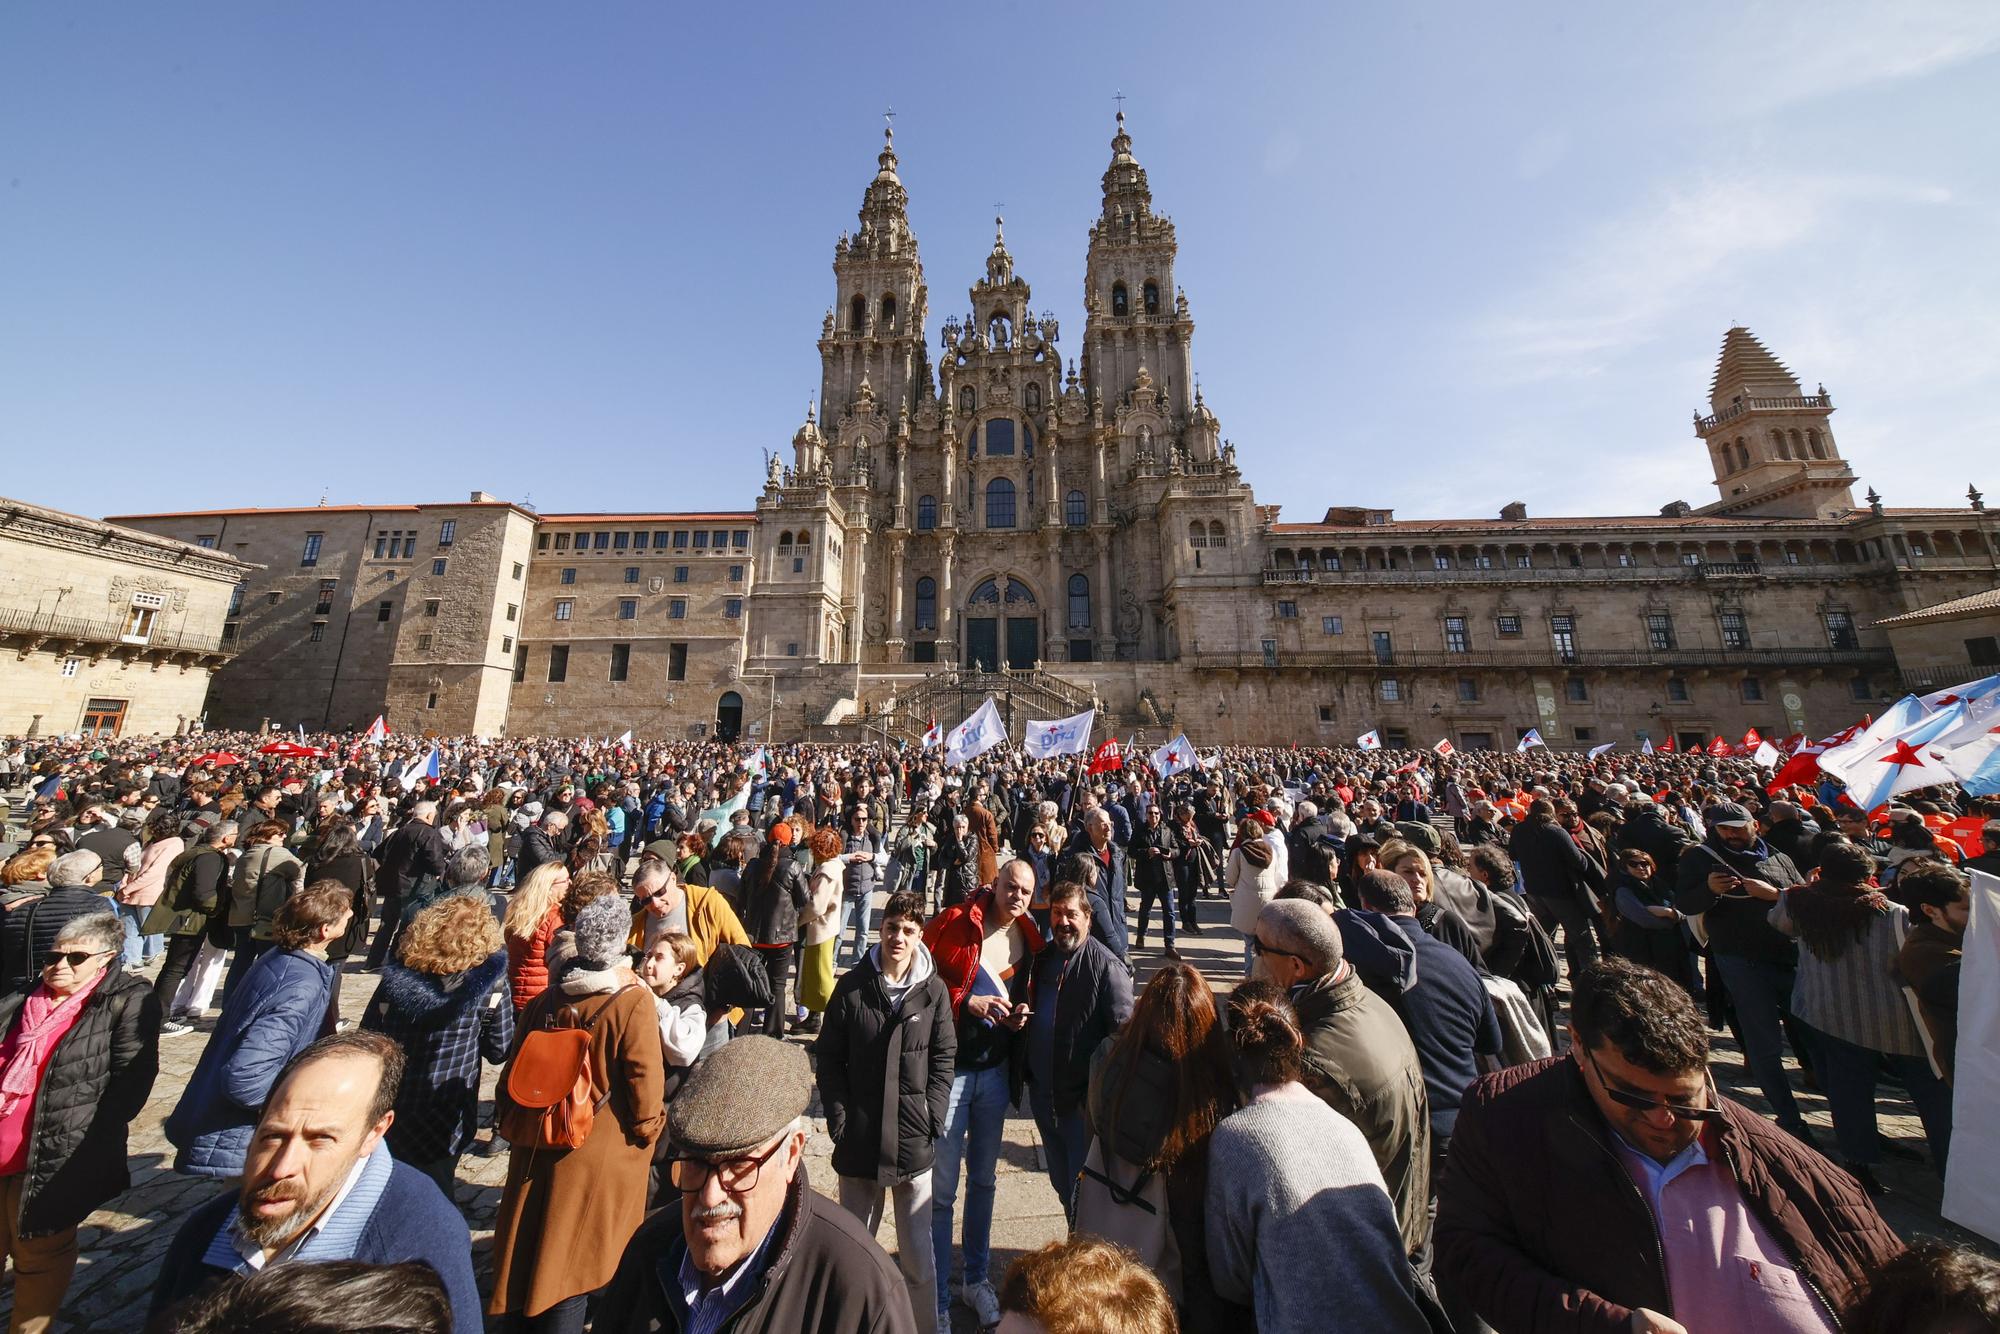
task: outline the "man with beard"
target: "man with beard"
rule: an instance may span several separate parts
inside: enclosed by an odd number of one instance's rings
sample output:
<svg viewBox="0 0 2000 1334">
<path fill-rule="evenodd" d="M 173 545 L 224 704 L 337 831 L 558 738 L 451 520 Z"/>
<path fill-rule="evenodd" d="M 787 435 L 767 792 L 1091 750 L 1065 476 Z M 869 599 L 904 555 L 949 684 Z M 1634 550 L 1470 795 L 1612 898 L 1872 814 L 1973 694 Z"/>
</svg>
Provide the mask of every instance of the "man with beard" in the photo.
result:
<svg viewBox="0 0 2000 1334">
<path fill-rule="evenodd" d="M 282 1263 L 346 1260 L 375 1264 L 421 1261 L 437 1271 L 450 1295 L 456 1334 L 478 1334 L 483 1328 L 481 1305 L 471 1265 L 470 1234 L 461 1214 L 430 1179 L 412 1166 L 394 1161 L 384 1143 L 404 1065 L 401 1048 L 380 1033 L 351 1031 L 320 1039 L 299 1055 L 277 1081 L 260 1119 L 246 1157 L 241 1190 L 203 1203 L 181 1226 L 163 1261 L 150 1312 L 153 1318 L 227 1274 L 250 1275 Z"/>
<path fill-rule="evenodd" d="M 1106 1038 L 1117 1032 L 1134 1010 L 1130 971 L 1090 930 L 1092 913 L 1083 884 L 1059 880 L 1049 889 L 1051 932 L 1049 947 L 1036 956 L 1032 973 L 1025 1044 L 1030 1103 L 1042 1140 L 1049 1176 L 1067 1214 L 1091 1136 L 1086 1106 L 1091 1057 Z"/>
</svg>

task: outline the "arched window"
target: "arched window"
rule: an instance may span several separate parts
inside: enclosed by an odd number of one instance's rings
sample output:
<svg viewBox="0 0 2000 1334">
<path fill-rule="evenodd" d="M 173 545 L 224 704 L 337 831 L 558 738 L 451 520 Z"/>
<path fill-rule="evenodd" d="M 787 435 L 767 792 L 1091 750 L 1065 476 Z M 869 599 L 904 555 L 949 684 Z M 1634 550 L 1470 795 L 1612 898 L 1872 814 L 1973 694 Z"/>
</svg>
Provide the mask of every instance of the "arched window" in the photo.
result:
<svg viewBox="0 0 2000 1334">
<path fill-rule="evenodd" d="M 1226 545 L 1226 531 L 1221 521 L 1211 521 L 1209 525 L 1210 546 L 1219 548 Z"/>
<path fill-rule="evenodd" d="M 1033 412 L 1039 412 L 1042 406 L 1041 389 L 1039 384 L 1030 382 L 1025 388 L 1025 404 L 1028 411 Z"/>
<path fill-rule="evenodd" d="M 1068 527 L 1083 527 L 1088 523 L 1087 500 L 1084 492 L 1079 489 L 1073 489 L 1067 492 L 1065 499 L 1065 522 Z"/>
<path fill-rule="evenodd" d="M 797 545 L 802 549 L 808 547 L 810 543 L 810 536 L 808 532 L 802 530 L 797 534 L 796 541 Z"/>
<path fill-rule="evenodd" d="M 1208 546 L 1206 525 L 1197 519 L 1189 524 L 1189 542 L 1191 547 L 1202 548 Z"/>
<path fill-rule="evenodd" d="M 866 298 L 858 294 L 852 298 L 850 305 L 850 330 L 860 332 L 864 330 L 866 322 L 867 308 Z"/>
<path fill-rule="evenodd" d="M 794 541 L 790 530 L 786 530 L 781 532 L 777 542 L 778 548 L 782 551 L 789 551 Z"/>
<path fill-rule="evenodd" d="M 958 403 L 958 410 L 961 415 L 970 415 L 976 410 L 976 397 L 974 388 L 968 385 L 960 387 Z"/>
<path fill-rule="evenodd" d="M 1068 579 L 1068 609 L 1067 623 L 1070 630 L 1085 629 L 1091 627 L 1091 615 L 1089 581 L 1083 573 L 1075 573 Z"/>
<path fill-rule="evenodd" d="M 985 491 L 986 529 L 1013 529 L 1016 522 L 1016 492 L 1012 480 L 998 476 L 988 483 Z"/>
<path fill-rule="evenodd" d="M 1790 460 L 1792 456 L 1791 449 L 1787 443 L 1783 432 L 1775 429 L 1770 433 L 1776 457 L 1782 460 Z"/>
<path fill-rule="evenodd" d="M 937 626 L 937 586 L 935 580 L 927 576 L 916 580 L 914 599 L 914 623 L 917 630 L 935 630 Z"/>
<path fill-rule="evenodd" d="M 1011 419 L 999 418 L 988 422 L 984 427 L 985 439 L 985 454 L 989 457 L 1012 456 L 1015 452 L 1015 424 Z"/>
<path fill-rule="evenodd" d="M 1113 285 L 1111 297 L 1112 313 L 1113 318 L 1126 318 L 1129 314 L 1129 300 L 1126 288 L 1122 282 Z"/>
<path fill-rule="evenodd" d="M 937 525 L 937 504 L 935 496 L 927 494 L 919 496 L 917 503 L 917 529 L 925 531 L 935 529 Z"/>
<path fill-rule="evenodd" d="M 1742 439 L 1738 438 L 1736 445 L 1736 462 L 1739 470 L 1747 469 L 1750 465 L 1750 461 L 1747 446 Z"/>
<path fill-rule="evenodd" d="M 886 294 L 881 298 L 880 307 L 880 323 L 886 329 L 894 329 L 896 316 L 897 304 L 895 296 L 891 294 Z"/>
<path fill-rule="evenodd" d="M 1807 441 L 1811 456 L 1815 459 L 1824 459 L 1828 458 L 1820 433 L 1816 430 L 1808 430 L 1807 435 Z"/>
<path fill-rule="evenodd" d="M 1158 314 L 1160 310 L 1160 296 L 1158 284 L 1150 280 L 1144 283 L 1142 290 L 1143 312 L 1149 316 Z"/>
</svg>

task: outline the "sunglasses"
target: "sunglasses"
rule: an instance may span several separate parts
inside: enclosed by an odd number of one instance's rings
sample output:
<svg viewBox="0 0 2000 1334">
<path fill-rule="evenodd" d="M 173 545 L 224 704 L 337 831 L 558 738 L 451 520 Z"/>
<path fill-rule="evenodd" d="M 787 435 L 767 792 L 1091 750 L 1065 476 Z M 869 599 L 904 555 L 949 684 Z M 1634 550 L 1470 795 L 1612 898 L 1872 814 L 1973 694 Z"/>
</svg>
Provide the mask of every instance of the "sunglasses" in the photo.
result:
<svg viewBox="0 0 2000 1334">
<path fill-rule="evenodd" d="M 32 840 L 29 845 L 30 848 L 55 848 L 58 844 L 49 840 Z"/>
<path fill-rule="evenodd" d="M 1588 1049 L 1578 1047 L 1585 1061 L 1596 1074 L 1599 1083 L 1608 1097 L 1621 1106 L 1644 1113 L 1665 1111 L 1678 1121 L 1717 1122 L 1723 1120 L 1723 1111 L 1715 1105 L 1716 1097 L 1711 1076 L 1705 1075 L 1706 1089 L 1710 1106 L 1696 1107 L 1650 1099 L 1612 1087 Z"/>
<path fill-rule="evenodd" d="M 41 955 L 41 966 L 46 969 L 66 961 L 72 969 L 79 968 L 92 958 L 111 955 L 118 952 L 114 950 L 104 951 L 53 951 Z"/>
<path fill-rule="evenodd" d="M 1305 963 L 1304 957 L 1295 953 L 1278 949 L 1267 945 L 1259 939 L 1253 938 L 1251 943 L 1254 954 L 1259 957 L 1270 955 L 1291 958 Z"/>
</svg>

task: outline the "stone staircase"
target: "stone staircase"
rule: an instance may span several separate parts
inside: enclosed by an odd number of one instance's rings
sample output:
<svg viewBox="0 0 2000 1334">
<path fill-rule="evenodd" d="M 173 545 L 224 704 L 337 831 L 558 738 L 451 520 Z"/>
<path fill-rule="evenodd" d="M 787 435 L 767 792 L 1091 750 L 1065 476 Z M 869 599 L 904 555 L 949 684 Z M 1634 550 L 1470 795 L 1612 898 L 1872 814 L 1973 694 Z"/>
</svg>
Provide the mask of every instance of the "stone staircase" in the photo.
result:
<svg viewBox="0 0 2000 1334">
<path fill-rule="evenodd" d="M 876 737 L 919 742 L 933 715 L 947 729 L 961 722 L 991 694 L 1007 726 L 1010 739 L 1020 740 L 1025 720 L 1065 718 L 1092 708 L 1095 702 L 1092 693 L 1044 669 L 1000 669 L 991 671 L 944 669 L 898 697 L 893 712 L 872 714 L 861 720 Z M 1100 711 L 1100 723 L 1107 721 Z"/>
</svg>

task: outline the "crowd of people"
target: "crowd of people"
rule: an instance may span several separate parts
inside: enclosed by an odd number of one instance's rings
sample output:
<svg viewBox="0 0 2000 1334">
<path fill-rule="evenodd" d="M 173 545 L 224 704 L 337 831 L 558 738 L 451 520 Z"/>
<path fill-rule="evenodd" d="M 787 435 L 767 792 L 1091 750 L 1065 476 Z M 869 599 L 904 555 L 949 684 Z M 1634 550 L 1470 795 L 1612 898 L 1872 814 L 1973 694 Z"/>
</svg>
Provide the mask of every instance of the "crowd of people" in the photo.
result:
<svg viewBox="0 0 2000 1334">
<path fill-rule="evenodd" d="M 220 1184 L 173 1228 L 147 1319 L 156 1330 L 284 1329 L 941 1331 L 962 1306 L 979 1328 L 1026 1331 L 1952 1330 L 2000 1327 L 2000 1267 L 1974 1250 L 1905 1245 L 1876 1212 L 1885 1153 L 1947 1171 L 1968 869 L 2000 869 L 2000 809 L 1939 788 L 1864 813 L 1829 788 L 1779 787 L 1749 761 L 1704 755 L 1440 754 L 1222 747 L 1174 775 L 994 749 L 958 768 L 919 747 L 215 734 L 170 738 L 0 740 L 0 789 L 18 792 L 0 867 L 0 1238 L 13 1268 L 13 1329 L 50 1329 L 79 1259 L 79 1224 L 129 1187 L 128 1128 L 156 1090 L 163 1042 L 200 1046 L 165 1124 L 175 1171 Z M 1030 1114 L 1067 1235 L 995 1272 L 992 1222 L 1007 1116 Z M 508 1157 L 489 1258 L 478 1267 L 454 1193 L 465 1154 Z M 1768 1114 L 1722 1095 L 1710 1071 L 1712 1032 L 1731 1032 Z M 1915 1109 L 1922 1148 L 1878 1133 L 1883 1088 Z M 1831 1142 L 1803 1118 L 1787 1054 L 1831 1112 Z M 832 1142 L 831 1181 L 808 1181 L 806 1147 L 818 1121 Z M 1213 935 L 1228 963 L 1207 976 L 1178 947 Z"/>
</svg>

